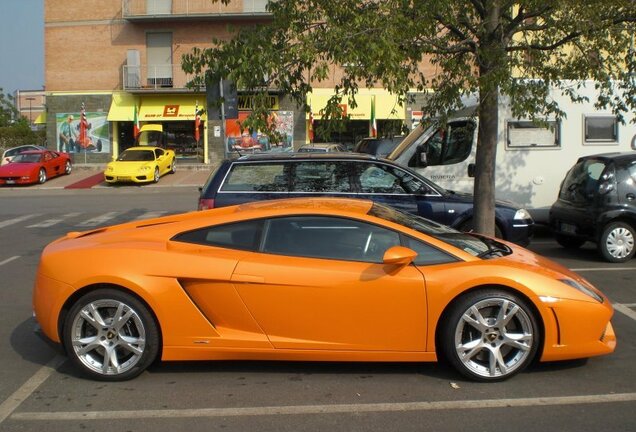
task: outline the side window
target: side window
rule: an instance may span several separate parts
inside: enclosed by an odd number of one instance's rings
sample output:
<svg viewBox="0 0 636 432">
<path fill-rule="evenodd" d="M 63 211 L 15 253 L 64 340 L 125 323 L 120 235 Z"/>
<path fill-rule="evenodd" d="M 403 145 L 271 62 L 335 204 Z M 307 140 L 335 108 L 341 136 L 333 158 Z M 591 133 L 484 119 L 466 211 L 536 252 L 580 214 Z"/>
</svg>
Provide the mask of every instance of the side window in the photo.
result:
<svg viewBox="0 0 636 432">
<path fill-rule="evenodd" d="M 405 194 L 426 193 L 428 189 L 425 184 L 416 177 L 406 171 L 388 165 L 378 164 L 361 163 L 357 165 L 357 172 L 355 177 L 358 182 L 358 187 L 361 193 L 380 193 Z"/>
<path fill-rule="evenodd" d="M 266 163 L 244 164 L 236 163 L 231 166 L 229 173 L 219 191 L 256 191 L 279 192 L 288 190 L 288 165 L 281 163 Z"/>
<path fill-rule="evenodd" d="M 403 242 L 404 246 L 413 250 L 418 254 L 413 263 L 418 266 L 448 263 L 457 261 L 457 259 L 438 249 L 419 240 L 407 236 L 403 236 Z"/>
<path fill-rule="evenodd" d="M 158 148 L 154 150 L 155 152 L 155 158 L 157 159 L 163 155 L 164 153 L 163 149 L 160 149 Z"/>
<path fill-rule="evenodd" d="M 234 249 L 253 251 L 257 251 L 259 248 L 263 225 L 263 220 L 253 220 L 249 221 L 214 226 L 186 232 L 177 235 L 171 240 L 175 241 Z"/>
<path fill-rule="evenodd" d="M 584 128 L 585 140 L 586 143 L 613 143 L 618 142 L 618 119 L 614 116 L 585 116 L 584 122 L 585 122 Z"/>
<path fill-rule="evenodd" d="M 400 238 L 398 233 L 379 226 L 349 219 L 319 216 L 299 216 L 272 219 L 268 221 L 265 233 L 263 252 L 284 255 L 327 259 L 381 263 L 385 252 L 391 246 L 400 245 Z"/>
<path fill-rule="evenodd" d="M 423 145 L 426 155 L 426 164 L 430 166 L 455 164 L 466 160 L 471 153 L 473 141 L 475 126 L 474 122 L 470 121 L 461 122 L 457 121 L 448 125 L 446 129 L 440 129 Z M 408 164 L 411 166 L 416 161 L 412 161 Z"/>
<path fill-rule="evenodd" d="M 350 192 L 349 172 L 347 168 L 347 163 L 325 161 L 325 162 L 316 161 L 314 162 L 299 162 L 293 164 L 294 168 L 292 176 L 292 190 L 298 192 Z"/>
<path fill-rule="evenodd" d="M 509 149 L 524 148 L 556 148 L 560 147 L 560 123 L 556 121 L 548 121 L 546 125 L 536 124 L 531 121 L 507 121 L 507 146 Z"/>
</svg>

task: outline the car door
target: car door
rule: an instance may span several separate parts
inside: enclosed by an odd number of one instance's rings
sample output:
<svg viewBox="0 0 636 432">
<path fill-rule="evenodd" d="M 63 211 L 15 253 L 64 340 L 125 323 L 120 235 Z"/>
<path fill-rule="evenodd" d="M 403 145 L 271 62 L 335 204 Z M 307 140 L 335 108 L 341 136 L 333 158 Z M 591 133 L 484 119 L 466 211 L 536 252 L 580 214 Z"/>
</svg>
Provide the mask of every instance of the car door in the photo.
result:
<svg viewBox="0 0 636 432">
<path fill-rule="evenodd" d="M 165 173 L 168 169 L 168 165 L 169 161 L 164 150 L 159 148 L 155 148 L 154 151 L 155 155 L 155 159 L 160 171 L 161 174 Z"/>
<path fill-rule="evenodd" d="M 266 222 L 260 252 L 243 255 L 232 276 L 235 287 L 248 308 L 275 348 L 343 351 L 424 351 L 426 346 L 427 312 L 425 281 L 422 275 L 414 266 L 383 265 L 382 257 L 385 250 L 400 242 L 398 232 L 361 221 L 327 216 L 291 216 L 271 219 Z"/>
</svg>

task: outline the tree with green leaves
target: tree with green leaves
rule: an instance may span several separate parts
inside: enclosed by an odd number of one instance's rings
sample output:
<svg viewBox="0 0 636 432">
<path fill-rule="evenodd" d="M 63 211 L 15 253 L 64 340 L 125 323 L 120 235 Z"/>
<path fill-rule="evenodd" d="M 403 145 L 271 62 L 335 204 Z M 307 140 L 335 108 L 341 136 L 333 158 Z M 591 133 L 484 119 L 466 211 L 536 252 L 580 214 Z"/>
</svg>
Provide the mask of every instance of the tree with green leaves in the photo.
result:
<svg viewBox="0 0 636 432">
<path fill-rule="evenodd" d="M 551 88 L 561 89 L 575 101 L 581 100 L 575 84 L 587 79 L 595 80 L 600 95 L 596 103 L 598 107 L 610 107 L 618 115 L 636 111 L 636 56 L 634 52 L 636 25 L 636 0 L 381 0 L 275 0 L 268 4 L 271 20 L 238 28 L 229 40 L 214 39 L 211 48 L 195 49 L 183 56 L 183 70 L 194 75 L 193 85 L 203 85 L 223 77 L 236 82 L 241 90 L 259 95 L 251 121 L 252 127 L 267 130 L 265 93 L 274 87 L 304 107 L 306 94 L 317 84 L 330 78 L 334 65 L 342 69 L 343 73 L 323 114 L 323 118 L 337 118 L 342 115 L 338 104 L 344 97 L 354 107 L 358 88 L 381 86 L 403 98 L 414 89 L 420 91 L 432 90 L 425 109 L 441 116 L 461 108 L 463 97 L 477 94 L 479 123 L 475 178 L 475 231 L 494 234 L 495 168 L 499 98 L 508 97 L 513 116 L 535 119 L 565 115 L 549 96 Z"/>
<path fill-rule="evenodd" d="M 5 127 L 10 126 L 20 119 L 19 113 L 15 105 L 15 101 L 13 96 L 9 94 L 5 94 L 2 88 L 0 88 L 0 127 Z"/>
</svg>

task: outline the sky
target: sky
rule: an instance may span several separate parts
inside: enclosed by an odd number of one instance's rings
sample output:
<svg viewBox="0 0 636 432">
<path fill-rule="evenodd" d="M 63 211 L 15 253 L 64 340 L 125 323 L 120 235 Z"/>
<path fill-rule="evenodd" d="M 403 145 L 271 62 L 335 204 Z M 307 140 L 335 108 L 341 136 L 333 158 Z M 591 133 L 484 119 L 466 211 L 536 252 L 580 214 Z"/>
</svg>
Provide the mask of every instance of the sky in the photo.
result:
<svg viewBox="0 0 636 432">
<path fill-rule="evenodd" d="M 0 0 L 0 86 L 5 94 L 8 93 L 12 94 L 16 90 L 41 90 L 44 85 L 44 19 L 43 6 L 44 0 Z"/>
</svg>

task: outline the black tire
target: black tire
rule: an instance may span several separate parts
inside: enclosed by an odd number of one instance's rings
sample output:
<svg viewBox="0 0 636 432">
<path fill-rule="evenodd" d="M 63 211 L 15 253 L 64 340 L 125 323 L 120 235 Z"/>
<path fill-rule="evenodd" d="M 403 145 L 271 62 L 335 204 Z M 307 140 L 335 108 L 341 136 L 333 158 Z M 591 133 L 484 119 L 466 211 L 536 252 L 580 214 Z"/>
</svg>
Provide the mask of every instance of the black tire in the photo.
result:
<svg viewBox="0 0 636 432">
<path fill-rule="evenodd" d="M 562 234 L 555 234 L 554 237 L 558 244 L 567 249 L 577 249 L 581 247 L 587 240 L 580 238 Z"/>
<path fill-rule="evenodd" d="M 458 228 L 459 231 L 466 232 L 472 232 L 473 230 L 473 221 L 472 219 L 468 219 L 460 224 Z M 505 239 L 501 230 L 498 225 L 495 224 L 495 237 L 506 240 Z"/>
<path fill-rule="evenodd" d="M 175 174 L 177 169 L 176 166 L 176 158 L 174 158 L 171 165 L 170 174 Z"/>
<path fill-rule="evenodd" d="M 627 223 L 618 221 L 610 223 L 604 228 L 600 239 L 597 246 L 599 251 L 606 261 L 616 263 L 623 263 L 631 260 L 634 256 L 636 249 L 634 245 L 636 237 L 636 231 L 634 227 Z"/>
<path fill-rule="evenodd" d="M 153 183 L 158 183 L 160 178 L 160 172 L 158 167 L 155 167 L 153 178 Z"/>
<path fill-rule="evenodd" d="M 38 175 L 38 183 L 41 184 L 45 183 L 47 180 L 47 176 L 45 168 L 40 168 Z"/>
<path fill-rule="evenodd" d="M 154 319 L 144 304 L 130 294 L 114 289 L 98 289 L 83 296 L 72 306 L 64 322 L 62 338 L 66 351 L 74 365 L 79 368 L 84 375 L 100 381 L 121 381 L 134 378 L 144 371 L 156 358 L 159 350 L 159 332 Z M 125 319 L 120 325 L 115 319 L 118 310 Z M 117 358 L 117 366 L 112 366 L 111 357 Z M 98 324 L 96 318 L 100 318 L 104 322 L 103 326 Z M 112 352 L 106 362 L 106 355 L 109 348 Z M 126 342 L 119 336 L 126 336 Z M 93 318 L 96 323 L 90 323 Z M 91 344 L 96 346 L 89 349 Z M 85 342 L 90 338 L 92 342 Z"/>
<path fill-rule="evenodd" d="M 457 299 L 440 323 L 439 344 L 438 349 L 446 360 L 462 375 L 474 381 L 487 382 L 501 381 L 509 378 L 525 369 L 533 360 L 541 343 L 539 328 L 534 310 L 523 298 L 505 291 L 494 289 L 483 289 L 471 292 Z M 498 314 L 502 307 L 511 315 L 505 322 L 497 322 Z M 475 311 L 479 311 L 479 317 L 475 316 Z M 484 324 L 479 323 L 480 317 Z"/>
</svg>

